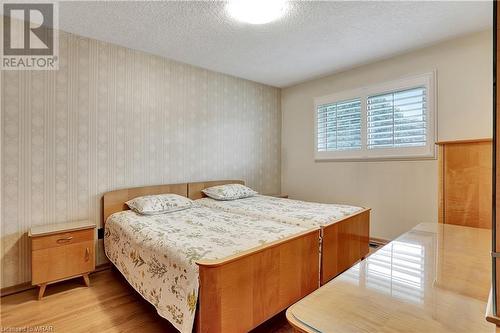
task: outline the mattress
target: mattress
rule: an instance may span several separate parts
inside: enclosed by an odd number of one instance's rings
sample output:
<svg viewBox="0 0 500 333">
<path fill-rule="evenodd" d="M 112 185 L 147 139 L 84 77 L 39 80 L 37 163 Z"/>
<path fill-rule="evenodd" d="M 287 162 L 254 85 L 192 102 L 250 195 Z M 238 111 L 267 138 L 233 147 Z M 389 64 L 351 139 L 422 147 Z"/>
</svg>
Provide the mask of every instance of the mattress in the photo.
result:
<svg viewBox="0 0 500 333">
<path fill-rule="evenodd" d="M 226 201 L 216 200 L 208 197 L 196 200 L 197 203 L 203 206 L 217 209 L 228 212 L 254 217 L 273 220 L 278 222 L 305 227 L 319 227 L 334 223 L 350 215 L 357 213 L 365 208 L 346 205 L 317 203 L 260 195 L 256 195 L 251 197 L 241 199 Z"/>
<path fill-rule="evenodd" d="M 198 296 L 199 273 L 196 261 L 200 259 L 221 259 L 264 244 L 285 238 L 307 230 L 303 227 L 283 224 L 273 221 L 267 221 L 257 218 L 229 213 L 197 205 L 185 210 L 158 215 L 149 216 L 139 215 L 130 210 L 116 213 L 110 216 L 106 222 L 104 242 L 106 255 L 134 288 L 148 301 L 154 305 L 159 315 L 168 320 L 181 332 L 192 332 Z"/>
</svg>

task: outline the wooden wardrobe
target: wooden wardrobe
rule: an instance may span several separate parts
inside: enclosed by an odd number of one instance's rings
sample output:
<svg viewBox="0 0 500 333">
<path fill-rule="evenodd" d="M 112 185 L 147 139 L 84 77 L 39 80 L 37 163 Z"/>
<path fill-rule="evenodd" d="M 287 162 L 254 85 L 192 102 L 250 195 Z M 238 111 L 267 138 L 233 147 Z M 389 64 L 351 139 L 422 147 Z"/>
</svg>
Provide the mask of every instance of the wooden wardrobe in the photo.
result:
<svg viewBox="0 0 500 333">
<path fill-rule="evenodd" d="M 491 228 L 492 212 L 492 139 L 478 139 L 476 140 L 469 140 L 438 142 L 439 148 L 438 160 L 439 164 L 439 213 L 438 222 L 443 223 L 482 228 Z"/>
</svg>

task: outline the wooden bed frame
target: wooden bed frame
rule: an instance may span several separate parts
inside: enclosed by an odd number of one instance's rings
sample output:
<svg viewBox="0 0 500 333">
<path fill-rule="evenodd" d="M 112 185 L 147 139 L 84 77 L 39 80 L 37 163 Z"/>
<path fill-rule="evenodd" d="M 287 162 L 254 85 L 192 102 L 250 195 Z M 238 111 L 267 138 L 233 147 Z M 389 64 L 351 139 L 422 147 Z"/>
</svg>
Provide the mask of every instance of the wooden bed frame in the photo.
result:
<svg viewBox="0 0 500 333">
<path fill-rule="evenodd" d="M 219 260 L 198 260 L 200 283 L 198 305 L 195 326 L 196 332 L 247 332 L 285 309 L 319 287 L 319 263 L 317 259 L 319 254 L 319 228 L 307 231 Z M 128 209 L 124 202 L 138 196 L 151 194 L 172 193 L 187 196 L 188 184 L 173 184 L 126 189 L 105 193 L 103 197 L 103 217 L 105 222 L 111 214 Z"/>
<path fill-rule="evenodd" d="M 321 227 L 322 242 L 320 280 L 321 286 L 352 266 L 358 261 L 364 258 L 369 252 L 369 233 L 370 209 L 365 209 L 344 218 L 332 224 Z M 237 183 L 244 184 L 243 180 L 220 180 L 216 181 L 212 181 L 192 183 L 188 183 L 188 197 L 194 200 L 206 197 L 202 190 L 212 186 Z"/>
</svg>

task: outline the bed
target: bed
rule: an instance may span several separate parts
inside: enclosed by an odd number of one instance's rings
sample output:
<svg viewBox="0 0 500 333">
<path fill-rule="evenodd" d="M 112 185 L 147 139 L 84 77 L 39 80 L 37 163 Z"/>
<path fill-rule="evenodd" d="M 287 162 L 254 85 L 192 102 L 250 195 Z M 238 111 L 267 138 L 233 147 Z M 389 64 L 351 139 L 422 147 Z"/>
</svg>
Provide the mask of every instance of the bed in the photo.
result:
<svg viewBox="0 0 500 333">
<path fill-rule="evenodd" d="M 110 260 L 142 297 L 154 305 L 160 315 L 168 320 L 182 332 L 189 332 L 193 329 L 198 332 L 247 332 L 319 287 L 319 228 L 309 229 L 299 226 L 285 226 L 278 222 L 229 213 L 197 205 L 186 210 L 151 216 L 140 215 L 127 209 L 125 202 L 135 197 L 150 194 L 172 193 L 187 196 L 187 184 L 175 184 L 121 190 L 105 193 L 103 199 L 103 216 L 105 223 L 105 252 Z"/>
<path fill-rule="evenodd" d="M 350 267 L 369 253 L 369 229 L 370 209 L 352 206 L 315 203 L 267 196 L 258 195 L 248 198 L 226 201 L 215 200 L 207 197 L 201 190 L 213 186 L 235 183 L 244 184 L 242 180 L 224 180 L 220 181 L 188 183 L 188 197 L 205 206 L 243 215 L 268 219 L 288 224 L 309 227 L 317 226 L 321 228 L 321 250 L 320 283 L 324 284 Z"/>
</svg>

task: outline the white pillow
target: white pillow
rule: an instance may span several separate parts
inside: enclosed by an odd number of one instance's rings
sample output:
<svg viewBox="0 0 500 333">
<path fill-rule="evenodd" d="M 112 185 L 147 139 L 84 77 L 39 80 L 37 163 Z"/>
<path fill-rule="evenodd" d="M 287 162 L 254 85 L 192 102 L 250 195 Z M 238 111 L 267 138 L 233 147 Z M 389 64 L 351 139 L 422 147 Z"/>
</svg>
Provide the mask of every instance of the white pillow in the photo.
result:
<svg viewBox="0 0 500 333">
<path fill-rule="evenodd" d="M 227 185 L 222 185 L 210 187 L 201 191 L 207 195 L 207 196 L 217 200 L 232 200 L 254 196 L 257 192 L 246 186 L 239 184 L 225 184 Z"/>
<path fill-rule="evenodd" d="M 191 207 L 193 201 L 191 199 L 175 194 L 160 194 L 158 195 L 150 195 L 137 197 L 126 202 L 126 203 L 131 209 L 137 213 L 144 215 L 150 215 L 161 214 L 186 209 Z"/>
</svg>

